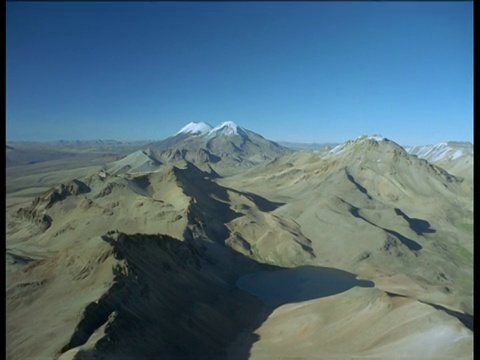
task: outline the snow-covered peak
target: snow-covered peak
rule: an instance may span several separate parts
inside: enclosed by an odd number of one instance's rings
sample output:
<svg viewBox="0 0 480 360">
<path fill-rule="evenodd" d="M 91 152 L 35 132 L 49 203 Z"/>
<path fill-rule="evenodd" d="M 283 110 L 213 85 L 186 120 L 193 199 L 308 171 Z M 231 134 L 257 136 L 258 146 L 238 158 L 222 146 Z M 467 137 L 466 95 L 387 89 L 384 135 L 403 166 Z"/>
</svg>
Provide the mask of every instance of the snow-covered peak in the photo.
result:
<svg viewBox="0 0 480 360">
<path fill-rule="evenodd" d="M 244 138 L 248 135 L 245 130 L 232 121 L 225 121 L 214 127 L 204 122 L 191 122 L 185 126 L 179 131 L 174 135 L 185 134 L 201 136 L 204 135 L 208 135 L 208 137 L 225 136 L 229 136 L 238 135 Z"/>
<path fill-rule="evenodd" d="M 338 154 L 346 150 L 346 143 L 344 143 L 336 146 L 327 153 L 331 154 Z"/>
<path fill-rule="evenodd" d="M 226 121 L 221 123 L 212 129 L 211 128 L 210 133 L 217 133 L 219 132 L 224 135 L 229 135 L 238 134 L 239 126 L 235 123 L 232 121 Z"/>
<path fill-rule="evenodd" d="M 212 126 L 207 123 L 203 122 L 191 122 L 185 126 L 179 131 L 174 135 L 183 134 L 203 134 L 209 132 L 212 128 Z"/>
<path fill-rule="evenodd" d="M 246 140 L 248 137 L 247 131 L 235 123 L 231 121 L 226 121 L 221 123 L 217 126 L 211 130 L 209 132 L 209 137 L 226 136 L 226 137 L 235 136 L 239 136 L 243 139 Z"/>
<path fill-rule="evenodd" d="M 369 136 L 368 139 L 372 139 L 377 141 L 381 141 L 386 140 L 386 138 L 380 135 L 372 135 L 374 136 Z"/>
<path fill-rule="evenodd" d="M 370 136 L 368 135 L 364 135 L 360 136 L 355 140 L 374 140 L 378 142 L 378 141 L 389 140 L 381 135 L 375 134 Z"/>
</svg>

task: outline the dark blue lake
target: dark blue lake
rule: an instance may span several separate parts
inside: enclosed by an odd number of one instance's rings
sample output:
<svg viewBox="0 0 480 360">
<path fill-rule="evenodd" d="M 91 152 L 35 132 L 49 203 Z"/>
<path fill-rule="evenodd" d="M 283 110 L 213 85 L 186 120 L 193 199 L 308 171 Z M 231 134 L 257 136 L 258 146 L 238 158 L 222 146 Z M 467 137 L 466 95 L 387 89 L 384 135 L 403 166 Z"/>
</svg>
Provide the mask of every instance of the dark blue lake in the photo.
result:
<svg viewBox="0 0 480 360">
<path fill-rule="evenodd" d="M 236 284 L 239 288 L 261 299 L 266 305 L 275 306 L 279 306 L 288 303 L 300 302 L 333 295 L 346 291 L 355 286 L 366 287 L 374 287 L 374 282 L 366 280 L 358 280 L 355 274 L 345 271 L 333 268 L 313 266 L 303 266 L 301 267 L 271 271 L 266 271 L 248 274 L 240 278 Z"/>
</svg>

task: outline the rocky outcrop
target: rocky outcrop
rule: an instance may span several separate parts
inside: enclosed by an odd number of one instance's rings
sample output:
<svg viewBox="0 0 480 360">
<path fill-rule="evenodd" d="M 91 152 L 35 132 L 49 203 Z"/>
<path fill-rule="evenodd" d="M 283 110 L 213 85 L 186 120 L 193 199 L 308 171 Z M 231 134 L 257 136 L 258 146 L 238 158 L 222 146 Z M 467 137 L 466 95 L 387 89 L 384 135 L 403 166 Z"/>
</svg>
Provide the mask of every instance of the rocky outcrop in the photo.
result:
<svg viewBox="0 0 480 360">
<path fill-rule="evenodd" d="M 50 227 L 52 223 L 52 219 L 46 212 L 47 209 L 51 208 L 54 204 L 63 200 L 70 196 L 74 196 L 90 192 L 90 188 L 80 180 L 75 179 L 65 184 L 62 184 L 47 191 L 43 194 L 35 198 L 29 206 L 19 208 L 16 213 L 17 216 L 27 219 L 40 226 L 43 231 L 44 231 Z"/>
<path fill-rule="evenodd" d="M 86 184 L 79 180 L 75 179 L 65 184 L 62 184 L 49 190 L 43 194 L 35 198 L 35 199 L 32 203 L 33 208 L 39 205 L 43 205 L 47 209 L 52 207 L 56 203 L 63 200 L 69 196 L 82 194 L 90 192 L 90 188 Z"/>
</svg>

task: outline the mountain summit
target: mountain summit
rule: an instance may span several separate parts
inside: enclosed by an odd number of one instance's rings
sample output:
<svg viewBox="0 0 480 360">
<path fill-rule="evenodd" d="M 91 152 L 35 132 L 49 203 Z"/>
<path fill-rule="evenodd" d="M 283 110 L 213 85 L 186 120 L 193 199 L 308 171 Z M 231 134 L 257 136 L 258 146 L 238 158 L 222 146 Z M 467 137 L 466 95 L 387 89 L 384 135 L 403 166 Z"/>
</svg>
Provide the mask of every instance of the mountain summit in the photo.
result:
<svg viewBox="0 0 480 360">
<path fill-rule="evenodd" d="M 236 135 L 244 136 L 246 135 L 244 130 L 235 123 L 232 121 L 221 122 L 218 126 L 210 130 L 209 134 L 212 135 L 223 135 L 227 136 Z"/>
<path fill-rule="evenodd" d="M 239 169 L 245 167 L 250 167 L 265 161 L 271 160 L 292 151 L 282 146 L 238 125 L 232 121 L 225 121 L 214 127 L 204 122 L 190 122 L 172 136 L 164 140 L 151 143 L 145 146 L 144 150 L 148 150 L 150 154 L 161 163 L 168 163 L 180 160 L 187 160 L 199 166 L 203 164 L 214 164 L 218 166 Z"/>
<path fill-rule="evenodd" d="M 185 126 L 174 135 L 183 134 L 203 134 L 209 132 L 212 128 L 213 127 L 209 124 L 204 122 L 191 122 Z"/>
<path fill-rule="evenodd" d="M 191 122 L 186 125 L 180 130 L 174 136 L 183 134 L 202 135 L 207 134 L 211 136 L 222 135 L 228 136 L 241 134 L 245 135 L 245 131 L 235 123 L 232 121 L 225 121 L 214 127 L 207 123 L 203 122 Z"/>
</svg>

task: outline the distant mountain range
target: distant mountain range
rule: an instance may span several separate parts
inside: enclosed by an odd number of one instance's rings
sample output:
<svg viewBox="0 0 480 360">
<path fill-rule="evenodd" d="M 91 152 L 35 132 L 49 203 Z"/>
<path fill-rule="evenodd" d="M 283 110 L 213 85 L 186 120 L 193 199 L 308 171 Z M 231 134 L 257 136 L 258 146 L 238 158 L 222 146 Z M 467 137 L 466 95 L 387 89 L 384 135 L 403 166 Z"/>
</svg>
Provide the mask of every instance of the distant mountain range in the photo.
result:
<svg viewBox="0 0 480 360">
<path fill-rule="evenodd" d="M 441 167 L 453 174 L 468 179 L 473 179 L 473 144 L 469 142 L 460 142 L 450 141 L 434 145 L 412 146 L 404 149 L 411 154 L 415 155 L 419 158 L 426 160 L 431 163 Z"/>
<path fill-rule="evenodd" d="M 443 142 L 435 145 L 426 145 L 405 147 L 405 150 L 412 154 L 416 155 L 420 158 L 430 161 L 454 160 L 460 157 L 465 155 L 469 156 L 473 156 L 473 144 L 469 142 L 460 142 L 451 141 L 447 142 Z"/>
<path fill-rule="evenodd" d="M 206 170 L 205 166 L 230 167 L 237 167 L 237 171 L 257 165 L 295 151 L 304 150 L 316 150 L 327 151 L 344 146 L 338 143 L 302 143 L 282 141 L 274 142 L 231 121 L 225 121 L 214 127 L 205 122 L 190 122 L 173 135 L 160 141 L 83 140 L 41 142 L 8 141 L 6 145 L 6 161 L 7 167 L 11 166 L 36 163 L 75 156 L 86 151 L 92 152 L 99 151 L 109 155 L 118 154 L 121 158 L 107 165 L 107 169 L 114 173 L 136 173 L 153 171 L 163 164 L 170 163 L 180 160 L 187 160 Z M 473 145 L 468 142 L 450 141 L 432 145 L 407 146 L 403 148 L 409 153 L 444 168 L 453 174 L 468 177 L 473 165 Z"/>
<path fill-rule="evenodd" d="M 278 144 L 291 149 L 294 150 L 321 150 L 335 147 L 336 146 L 340 144 L 338 143 L 302 143 L 283 141 L 278 141 Z"/>
</svg>

